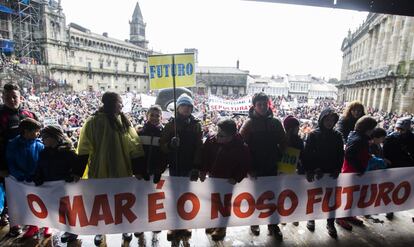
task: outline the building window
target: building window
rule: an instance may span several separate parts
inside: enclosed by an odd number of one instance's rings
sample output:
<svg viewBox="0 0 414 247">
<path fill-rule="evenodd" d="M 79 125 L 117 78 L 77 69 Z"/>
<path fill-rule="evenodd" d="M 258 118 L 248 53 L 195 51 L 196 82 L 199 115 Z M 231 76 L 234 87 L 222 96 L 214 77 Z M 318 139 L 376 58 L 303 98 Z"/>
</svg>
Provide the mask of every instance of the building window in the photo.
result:
<svg viewBox="0 0 414 247">
<path fill-rule="evenodd" d="M 103 69 L 103 62 L 100 62 L 100 69 Z"/>
<path fill-rule="evenodd" d="M 212 86 L 211 89 L 210 88 L 212 94 L 215 95 L 217 94 L 217 87 L 216 86 Z"/>
<path fill-rule="evenodd" d="M 137 72 L 137 65 L 134 64 L 133 67 L 133 71 L 134 73 Z"/>
<path fill-rule="evenodd" d="M 126 72 L 129 72 L 129 64 L 126 64 Z"/>
</svg>

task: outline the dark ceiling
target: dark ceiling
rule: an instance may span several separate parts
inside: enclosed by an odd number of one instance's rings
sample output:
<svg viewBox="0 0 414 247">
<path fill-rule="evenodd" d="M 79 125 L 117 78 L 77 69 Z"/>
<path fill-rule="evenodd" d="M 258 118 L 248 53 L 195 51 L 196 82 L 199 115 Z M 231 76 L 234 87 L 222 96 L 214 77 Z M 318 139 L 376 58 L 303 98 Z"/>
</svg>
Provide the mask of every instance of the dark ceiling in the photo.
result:
<svg viewBox="0 0 414 247">
<path fill-rule="evenodd" d="M 365 11 L 370 12 L 391 14 L 395 15 L 414 16 L 414 0 L 249 0 L 247 1 L 269 2 L 291 4 L 304 5 L 311 6 L 332 8 L 345 9 L 360 11 Z"/>
</svg>

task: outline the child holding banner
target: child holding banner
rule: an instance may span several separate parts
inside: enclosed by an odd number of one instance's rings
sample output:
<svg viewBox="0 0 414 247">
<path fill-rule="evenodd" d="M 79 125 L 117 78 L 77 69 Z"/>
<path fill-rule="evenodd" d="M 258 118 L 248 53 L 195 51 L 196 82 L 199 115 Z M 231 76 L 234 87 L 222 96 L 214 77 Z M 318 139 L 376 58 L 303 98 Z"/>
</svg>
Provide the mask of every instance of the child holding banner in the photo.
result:
<svg viewBox="0 0 414 247">
<path fill-rule="evenodd" d="M 210 177 L 227 179 L 230 184 L 235 184 L 242 181 L 246 177 L 251 165 L 249 150 L 237 132 L 237 127 L 235 121 L 231 119 L 228 119 L 218 122 L 218 134 L 207 139 L 203 146 L 202 158 L 203 156 L 203 164 L 200 175 L 200 180 L 204 181 L 208 172 Z M 206 229 L 206 233 L 210 234 L 211 232 L 212 239 L 216 241 L 223 240 L 226 235 L 226 227 L 221 227 L 219 228 L 214 228 Z"/>
<path fill-rule="evenodd" d="M 145 162 L 139 165 L 139 170 L 136 176 L 139 179 L 143 178 L 148 181 L 152 175 L 153 177 L 153 182 L 156 183 L 160 182 L 161 175 L 166 169 L 167 164 L 165 154 L 161 151 L 160 146 L 160 139 L 162 131 L 164 127 L 161 123 L 162 117 L 162 108 L 158 105 L 153 105 L 148 109 L 147 116 L 147 120 L 142 129 L 138 132 L 141 142 L 142 142 L 145 155 Z M 133 234 L 138 238 L 142 236 L 143 232 L 137 232 Z"/>
<path fill-rule="evenodd" d="M 342 134 L 333 128 L 338 121 L 339 117 L 332 108 L 326 108 L 320 114 L 318 122 L 318 127 L 309 134 L 306 140 L 302 158 L 303 169 L 305 171 L 308 182 L 312 182 L 316 179 L 321 179 L 325 173 L 329 173 L 332 178 L 336 179 L 340 173 L 344 156 Z M 327 226 L 328 234 L 335 239 L 337 236 L 337 231 L 335 227 L 335 218 L 331 218 L 327 220 Z M 315 220 L 309 220 L 306 227 L 311 231 L 315 230 Z"/>
<path fill-rule="evenodd" d="M 264 92 L 253 95 L 252 102 L 253 106 L 249 109 L 249 119 L 245 121 L 241 128 L 240 133 L 244 140 L 248 144 L 252 158 L 252 168 L 251 177 L 270 176 L 277 176 L 277 163 L 281 158 L 286 146 L 286 139 L 285 132 L 281 123 L 277 118 L 274 118 L 272 110 L 270 108 L 270 102 L 269 98 Z M 268 231 L 279 240 L 283 240 L 283 236 L 277 224 L 268 225 Z M 260 234 L 260 229 L 258 225 L 253 225 L 251 228 L 251 232 L 256 236 Z"/>
<path fill-rule="evenodd" d="M 287 147 L 285 151 L 282 156 L 282 159 L 278 163 L 278 174 L 297 174 L 295 173 L 303 174 L 303 169 L 301 163 L 301 153 L 303 152 L 304 146 L 303 142 L 299 135 L 299 129 L 300 123 L 298 119 L 291 115 L 289 115 L 284 119 L 283 124 L 286 132 L 287 142 Z M 300 222 L 293 222 L 293 225 L 298 226 Z"/>
<path fill-rule="evenodd" d="M 38 121 L 30 118 L 26 118 L 20 122 L 19 127 L 20 135 L 11 140 L 7 146 L 6 153 L 6 157 L 10 175 L 14 177 L 16 180 L 21 181 L 31 182 L 37 166 L 40 152 L 45 148 L 38 137 L 40 133 L 41 125 Z M 22 238 L 30 238 L 39 233 L 39 227 L 30 225 Z M 22 232 L 10 230 L 9 235 L 13 237 L 17 236 Z M 18 226 L 13 226 L 13 228 L 21 228 Z"/>
<path fill-rule="evenodd" d="M 367 116 L 363 116 L 357 120 L 355 126 L 355 130 L 350 133 L 346 144 L 345 151 L 345 156 L 342 169 L 342 173 L 357 173 L 360 175 L 364 174 L 367 170 L 369 161 L 372 157 L 369 152 L 369 141 L 372 134 L 377 124 L 376 120 L 371 117 Z M 362 226 L 364 222 L 356 217 L 347 217 L 343 218 L 337 219 L 338 224 L 339 224 L 346 229 L 352 229 L 352 227 L 347 223 L 351 223 L 358 226 Z"/>
<path fill-rule="evenodd" d="M 50 125 L 42 129 L 41 135 L 45 148 L 40 154 L 38 164 L 33 180 L 37 186 L 41 185 L 45 182 L 50 181 L 55 181 L 64 180 L 67 182 L 78 181 L 81 176 L 82 176 L 83 170 L 80 166 L 78 157 L 69 138 L 64 133 L 63 129 L 58 125 Z M 77 240 L 77 235 L 66 232 L 61 237 L 62 244 L 63 243 L 71 242 Z M 50 236 L 49 228 L 45 228 L 44 234 L 45 238 Z"/>
<path fill-rule="evenodd" d="M 190 177 L 191 181 L 197 181 L 199 176 L 199 168 L 201 164 L 202 140 L 202 127 L 200 121 L 193 116 L 192 113 L 194 106 L 193 99 L 186 94 L 182 94 L 177 100 L 177 119 L 171 119 L 166 125 L 162 133 L 160 141 L 161 148 L 167 155 L 169 166 L 169 172 L 170 176 L 186 177 Z M 191 237 L 191 231 L 186 229 L 180 230 L 168 231 L 167 238 L 170 242 L 178 237 Z"/>
</svg>

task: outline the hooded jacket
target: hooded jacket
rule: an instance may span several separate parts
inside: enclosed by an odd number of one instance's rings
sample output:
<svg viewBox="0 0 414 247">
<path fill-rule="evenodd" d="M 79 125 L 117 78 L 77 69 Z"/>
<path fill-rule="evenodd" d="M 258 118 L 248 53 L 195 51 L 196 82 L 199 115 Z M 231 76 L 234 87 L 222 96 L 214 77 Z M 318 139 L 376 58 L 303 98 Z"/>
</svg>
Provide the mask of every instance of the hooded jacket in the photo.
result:
<svg viewBox="0 0 414 247">
<path fill-rule="evenodd" d="M 202 129 L 200 120 L 191 115 L 187 118 L 184 118 L 178 115 L 176 123 L 177 127 L 177 135 L 179 138 L 179 145 L 177 149 L 172 148 L 170 144 L 171 140 L 174 136 L 174 120 L 172 117 L 166 125 L 161 135 L 160 143 L 162 151 L 167 155 L 167 159 L 169 166 L 169 171 L 171 176 L 188 176 L 191 170 L 200 168 L 201 164 L 202 146 Z"/>
<path fill-rule="evenodd" d="M 338 121 L 338 117 L 332 108 L 326 108 L 320 114 L 318 122 L 318 127 L 309 134 L 306 140 L 302 158 L 302 164 L 305 172 L 313 172 L 317 169 L 321 169 L 322 173 L 333 173 L 340 172 L 343 162 L 344 155 L 342 134 L 334 129 L 326 129 L 323 125 L 323 119 L 330 114 L 335 114 L 337 117 L 336 121 Z"/>
<path fill-rule="evenodd" d="M 352 131 L 349 136 L 346 145 L 345 152 L 345 156 L 342 169 L 342 173 L 362 173 L 367 170 L 368 162 L 371 157 L 369 153 L 369 137 L 363 134 L 356 131 Z"/>
<path fill-rule="evenodd" d="M 249 150 L 247 146 L 242 140 L 241 136 L 237 135 L 229 143 L 223 144 L 217 142 L 216 136 L 211 137 L 207 139 L 203 146 L 203 160 L 203 165 L 201 171 L 208 172 L 211 177 L 220 178 L 232 178 L 239 182 L 246 176 L 251 167 L 251 160 Z"/>
<path fill-rule="evenodd" d="M 252 171 L 256 173 L 257 176 L 273 176 L 277 175 L 277 163 L 281 158 L 283 152 L 286 147 L 286 143 L 287 141 L 284 129 L 280 121 L 273 117 L 273 113 L 269 110 L 266 116 L 261 116 L 254 112 L 253 106 L 249 111 L 249 118 L 244 123 L 240 131 L 243 140 L 247 143 L 251 153 L 252 161 Z"/>
<path fill-rule="evenodd" d="M 19 181 L 26 181 L 31 182 L 36 169 L 38 164 L 39 156 L 40 152 L 44 149 L 44 145 L 41 143 L 40 139 L 28 140 L 19 135 L 11 140 L 7 146 L 6 156 L 9 170 L 10 174 L 14 177 Z"/>
<path fill-rule="evenodd" d="M 78 156 L 85 156 L 89 157 L 88 166 L 88 178 L 112 178 L 131 177 L 133 174 L 134 164 L 132 160 L 144 157 L 144 152 L 139 137 L 134 128 L 130 126 L 126 132 L 124 133 L 114 129 L 111 125 L 106 113 L 98 112 L 87 119 L 81 130 L 77 150 Z M 121 125 L 121 117 L 118 115 L 117 120 Z"/>
<path fill-rule="evenodd" d="M 390 168 L 403 167 L 410 167 L 414 166 L 414 133 L 410 132 L 404 135 L 403 135 L 398 132 L 394 132 L 386 137 L 384 142 L 383 149 L 384 157 L 392 162 L 389 166 Z"/>
</svg>

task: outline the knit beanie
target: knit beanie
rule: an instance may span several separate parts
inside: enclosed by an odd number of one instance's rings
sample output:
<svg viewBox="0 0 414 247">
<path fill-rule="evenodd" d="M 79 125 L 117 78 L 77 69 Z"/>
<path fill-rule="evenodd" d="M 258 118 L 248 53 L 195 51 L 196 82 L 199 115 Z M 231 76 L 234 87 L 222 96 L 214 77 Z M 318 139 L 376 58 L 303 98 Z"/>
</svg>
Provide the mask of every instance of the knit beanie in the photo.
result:
<svg viewBox="0 0 414 247">
<path fill-rule="evenodd" d="M 182 105 L 188 105 L 194 107 L 193 99 L 189 96 L 187 94 L 184 94 L 180 95 L 176 102 L 177 108 Z"/>
<path fill-rule="evenodd" d="M 300 123 L 298 119 L 291 115 L 290 115 L 286 117 L 283 122 L 283 125 L 286 131 L 288 131 L 290 129 L 294 128 L 296 126 L 300 126 Z"/>
</svg>

